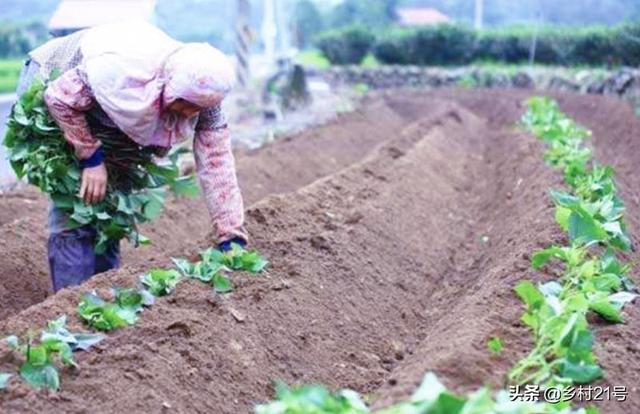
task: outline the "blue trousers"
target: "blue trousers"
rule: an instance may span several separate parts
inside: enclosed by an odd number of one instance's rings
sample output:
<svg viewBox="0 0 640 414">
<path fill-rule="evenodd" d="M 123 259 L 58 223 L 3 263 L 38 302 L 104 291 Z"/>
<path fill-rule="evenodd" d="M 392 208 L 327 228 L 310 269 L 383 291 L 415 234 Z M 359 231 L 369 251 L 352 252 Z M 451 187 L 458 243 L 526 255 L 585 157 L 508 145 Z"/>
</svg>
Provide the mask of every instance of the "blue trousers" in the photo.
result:
<svg viewBox="0 0 640 414">
<path fill-rule="evenodd" d="M 99 255 L 94 252 L 96 230 L 89 226 L 73 229 L 65 229 L 66 215 L 52 206 L 49 213 L 49 226 L 50 234 L 48 242 L 48 258 L 53 288 L 55 292 L 66 287 L 78 285 L 97 273 L 101 273 L 119 267 L 120 263 L 120 249 L 119 242 L 111 242 L 105 253 Z"/>
</svg>

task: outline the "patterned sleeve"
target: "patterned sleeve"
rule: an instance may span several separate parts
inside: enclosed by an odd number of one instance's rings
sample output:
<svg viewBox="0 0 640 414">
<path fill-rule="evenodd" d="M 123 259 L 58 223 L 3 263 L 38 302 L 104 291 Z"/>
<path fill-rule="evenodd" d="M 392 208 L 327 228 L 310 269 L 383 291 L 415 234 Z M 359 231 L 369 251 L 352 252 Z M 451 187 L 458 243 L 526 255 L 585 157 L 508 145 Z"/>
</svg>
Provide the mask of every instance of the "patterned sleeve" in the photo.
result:
<svg viewBox="0 0 640 414">
<path fill-rule="evenodd" d="M 90 158 L 96 150 L 101 145 L 100 141 L 94 138 L 91 133 L 85 117 L 85 112 L 93 106 L 95 101 L 92 92 L 80 71 L 76 68 L 68 71 L 48 85 L 44 96 L 49 112 L 62 130 L 65 138 L 74 148 L 77 157 L 82 160 Z"/>
<path fill-rule="evenodd" d="M 197 171 L 206 202 L 213 221 L 214 231 L 219 243 L 236 237 L 240 237 L 247 241 L 247 234 L 243 227 L 244 221 L 244 209 L 242 196 L 237 181 L 234 158 L 232 152 L 230 136 L 224 116 L 219 105 L 218 107 L 201 111 L 196 131 L 194 146 L 194 151 Z"/>
</svg>

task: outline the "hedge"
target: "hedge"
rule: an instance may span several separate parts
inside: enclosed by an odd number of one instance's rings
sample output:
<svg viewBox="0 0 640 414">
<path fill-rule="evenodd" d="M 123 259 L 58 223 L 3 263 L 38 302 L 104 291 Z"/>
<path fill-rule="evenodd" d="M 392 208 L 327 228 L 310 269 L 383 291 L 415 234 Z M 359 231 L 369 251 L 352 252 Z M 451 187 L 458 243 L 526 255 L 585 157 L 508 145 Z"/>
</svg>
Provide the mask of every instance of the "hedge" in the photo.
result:
<svg viewBox="0 0 640 414">
<path fill-rule="evenodd" d="M 362 26 L 350 26 L 345 28 L 329 31 L 319 36 L 316 42 L 318 47 L 331 63 L 336 64 L 358 64 L 362 62 L 370 50 L 375 41 L 375 37 L 369 30 Z"/>
<path fill-rule="evenodd" d="M 466 64 L 472 61 L 490 61 L 508 63 L 528 62 L 532 40 L 537 37 L 535 62 L 553 65 L 587 65 L 591 66 L 616 65 L 640 66 L 640 21 L 613 27 L 598 26 L 579 28 L 557 27 L 545 27 L 536 32 L 533 27 L 511 27 L 477 32 L 463 25 L 446 24 L 410 29 L 392 29 L 380 34 L 374 41 L 374 35 L 363 27 L 342 29 L 321 36 L 317 46 L 333 64 L 359 64 L 367 53 L 372 52 L 380 63 L 389 64 L 436 65 L 441 66 Z"/>
</svg>

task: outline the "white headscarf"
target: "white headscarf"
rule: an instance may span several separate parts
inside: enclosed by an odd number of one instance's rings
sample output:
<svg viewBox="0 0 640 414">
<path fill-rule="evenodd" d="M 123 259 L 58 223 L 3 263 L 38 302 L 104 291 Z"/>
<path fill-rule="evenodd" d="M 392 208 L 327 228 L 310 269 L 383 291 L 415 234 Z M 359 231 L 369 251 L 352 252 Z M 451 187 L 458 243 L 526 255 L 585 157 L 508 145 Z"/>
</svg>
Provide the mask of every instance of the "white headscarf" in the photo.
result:
<svg viewBox="0 0 640 414">
<path fill-rule="evenodd" d="M 189 119 L 167 111 L 166 106 L 178 99 L 183 99 L 203 108 L 216 106 L 232 88 L 235 80 L 233 66 L 222 52 L 207 44 L 185 44 L 172 39 L 160 30 L 145 22 L 127 22 L 100 26 L 87 31 L 80 43 L 83 59 L 84 70 L 97 102 L 118 127 L 132 139 L 141 145 L 154 145 L 168 147 L 176 142 L 194 136 L 197 117 Z"/>
</svg>

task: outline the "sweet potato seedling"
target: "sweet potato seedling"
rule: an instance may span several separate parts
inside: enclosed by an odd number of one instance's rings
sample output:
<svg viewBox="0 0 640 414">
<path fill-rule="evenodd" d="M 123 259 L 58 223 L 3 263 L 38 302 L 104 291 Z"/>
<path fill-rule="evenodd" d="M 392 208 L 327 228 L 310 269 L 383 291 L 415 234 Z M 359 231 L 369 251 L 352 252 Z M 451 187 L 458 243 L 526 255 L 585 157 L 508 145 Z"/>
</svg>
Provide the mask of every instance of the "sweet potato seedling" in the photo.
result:
<svg viewBox="0 0 640 414">
<path fill-rule="evenodd" d="M 140 278 L 142 283 L 152 295 L 159 297 L 169 295 L 175 288 L 182 279 L 181 273 L 173 269 L 168 270 L 164 269 L 152 269 Z"/>
<path fill-rule="evenodd" d="M 255 274 L 261 272 L 268 265 L 268 261 L 254 251 L 248 251 L 241 247 L 240 245 L 233 243 L 231 251 L 223 254 L 222 264 L 233 270 L 240 270 L 249 272 Z"/>
<path fill-rule="evenodd" d="M 446 389 L 433 373 L 427 373 L 420 386 L 408 400 L 377 411 L 371 411 L 356 392 L 349 390 L 343 390 L 333 393 L 321 386 L 303 386 L 291 389 L 283 385 L 277 385 L 276 400 L 267 404 L 258 405 L 255 410 L 256 414 L 430 414 L 553 414 L 593 414 L 584 408 L 576 409 L 569 408 L 567 403 L 550 404 L 541 402 L 513 401 L 508 392 L 503 390 L 494 395 L 489 389 L 483 388 L 467 396 L 459 396 Z"/>
<path fill-rule="evenodd" d="M 570 246 L 553 246 L 533 254 L 532 264 L 535 269 L 540 269 L 552 260 L 559 260 L 563 267 L 557 279 L 538 285 L 522 280 L 514 290 L 527 308 L 521 319 L 531 330 L 534 336 L 535 346 L 528 356 L 517 363 L 509 374 L 509 382 L 519 384 L 537 384 L 545 387 L 572 384 L 587 384 L 602 377 L 603 373 L 593 352 L 594 335 L 589 327 L 587 316 L 591 311 L 611 323 L 622 323 L 622 308 L 638 296 L 630 291 L 633 287 L 627 275 L 631 266 L 620 264 L 615 252 L 632 250 L 631 240 L 626 232 L 624 220 L 625 207 L 617 194 L 612 167 L 594 165 L 591 152 L 582 142 L 592 134 L 578 125 L 561 112 L 557 103 L 547 98 L 532 98 L 527 103 L 529 109 L 522 119 L 522 124 L 548 145 L 545 160 L 553 166 L 563 169 L 569 192 L 552 190 L 551 197 L 556 206 L 556 222 L 569 236 Z M 605 249 L 595 249 L 599 245 Z"/>
<path fill-rule="evenodd" d="M 95 292 L 85 294 L 77 309 L 80 317 L 83 320 L 90 326 L 102 331 L 108 331 L 132 325 L 136 323 L 138 319 L 138 313 L 142 312 L 144 305 L 150 305 L 152 301 L 145 292 L 133 289 L 114 289 L 113 293 L 115 298 L 114 302 L 108 302 L 99 297 Z"/>
<path fill-rule="evenodd" d="M 60 387 L 59 373 L 56 365 L 58 362 L 66 366 L 76 366 L 73 356 L 73 351 L 87 350 L 104 339 L 103 335 L 83 333 L 72 333 L 66 329 L 66 316 L 62 316 L 56 320 L 49 322 L 46 330 L 42 332 L 38 341 L 31 333 L 23 344 L 17 336 L 8 336 L 5 340 L 12 350 L 19 352 L 24 357 L 24 361 L 19 368 L 20 377 L 27 383 L 35 389 L 48 388 L 56 390 Z"/>
<path fill-rule="evenodd" d="M 232 244 L 232 250 L 228 252 L 224 253 L 218 250 L 210 248 L 200 252 L 201 260 L 197 262 L 192 263 L 185 259 L 179 258 L 172 259 L 176 267 L 185 277 L 199 280 L 212 285 L 217 293 L 227 293 L 233 291 L 233 286 L 229 277 L 224 274 L 225 271 L 245 271 L 256 274 L 264 270 L 268 263 L 258 252 L 252 251 L 247 251 L 237 244 Z"/>
</svg>

